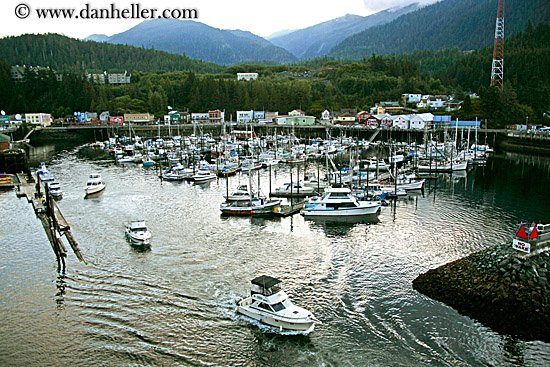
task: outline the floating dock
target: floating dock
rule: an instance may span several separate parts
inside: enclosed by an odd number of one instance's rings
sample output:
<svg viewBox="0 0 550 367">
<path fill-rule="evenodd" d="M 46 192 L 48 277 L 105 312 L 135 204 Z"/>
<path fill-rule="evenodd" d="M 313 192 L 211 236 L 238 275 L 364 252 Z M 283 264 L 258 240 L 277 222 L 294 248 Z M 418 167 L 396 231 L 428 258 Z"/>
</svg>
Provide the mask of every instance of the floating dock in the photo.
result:
<svg viewBox="0 0 550 367">
<path fill-rule="evenodd" d="M 275 208 L 274 213 L 276 216 L 281 217 L 286 217 L 300 212 L 304 207 L 307 200 L 305 200 L 289 205 L 282 205 Z"/>
</svg>

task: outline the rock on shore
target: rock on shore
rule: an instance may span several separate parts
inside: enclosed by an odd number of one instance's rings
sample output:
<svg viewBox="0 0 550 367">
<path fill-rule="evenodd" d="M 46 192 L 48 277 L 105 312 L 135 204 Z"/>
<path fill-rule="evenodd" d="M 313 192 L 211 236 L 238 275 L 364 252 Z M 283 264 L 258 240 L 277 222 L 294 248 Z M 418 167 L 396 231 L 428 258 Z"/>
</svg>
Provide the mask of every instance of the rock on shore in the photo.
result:
<svg viewBox="0 0 550 367">
<path fill-rule="evenodd" d="M 521 258 L 509 243 L 492 247 L 429 271 L 417 277 L 413 282 L 413 288 L 429 297 L 447 304 L 463 314 L 478 320 L 498 332 L 517 336 L 524 339 L 550 341 L 550 253 L 546 252 L 526 259 Z"/>
</svg>

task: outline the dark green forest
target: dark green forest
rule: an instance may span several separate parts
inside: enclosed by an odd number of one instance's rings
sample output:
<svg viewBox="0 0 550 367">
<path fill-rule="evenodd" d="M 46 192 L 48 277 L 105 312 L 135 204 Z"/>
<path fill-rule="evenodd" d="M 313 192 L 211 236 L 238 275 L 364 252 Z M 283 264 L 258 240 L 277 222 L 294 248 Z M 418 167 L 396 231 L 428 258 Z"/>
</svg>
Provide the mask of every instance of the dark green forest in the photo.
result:
<svg viewBox="0 0 550 367">
<path fill-rule="evenodd" d="M 217 69 L 212 64 L 202 63 L 213 68 L 205 70 L 182 67 L 178 70 L 157 71 L 155 67 L 144 67 L 150 62 L 145 54 L 138 54 L 143 70 L 132 68 L 132 84 L 117 86 L 90 84 L 76 65 L 84 58 L 97 60 L 98 55 L 84 53 L 81 49 L 71 60 L 71 51 L 59 49 L 57 54 L 65 55 L 66 68 L 56 69 L 55 65 L 63 65 L 60 60 L 50 59 L 52 68 L 64 72 L 62 82 L 56 81 L 55 74 L 49 70 L 28 71 L 24 82 L 14 84 L 11 80 L 9 63 L 0 62 L 0 107 L 8 113 L 41 112 L 52 112 L 55 117 L 63 117 L 75 111 L 110 111 L 112 115 L 130 112 L 153 112 L 158 118 L 166 113 L 168 104 L 179 111 L 204 112 L 210 109 L 225 110 L 227 118 L 235 117 L 235 110 L 264 110 L 285 113 L 298 107 L 316 117 L 325 109 L 336 111 L 342 108 L 355 108 L 365 111 L 379 101 L 400 100 L 401 93 L 448 94 L 464 100 L 464 107 L 453 116 L 468 120 L 478 119 L 487 120 L 489 127 L 501 127 L 510 123 L 524 123 L 528 115 L 530 123 L 549 123 L 544 116 L 550 107 L 550 25 L 542 23 L 535 27 L 528 23 L 525 31 L 507 39 L 505 45 L 505 85 L 502 91 L 489 87 L 492 55 L 492 47 L 465 54 L 457 49 L 434 51 L 420 51 L 406 55 L 372 55 L 361 60 L 336 60 L 326 57 L 291 65 L 238 65 Z M 260 77 L 254 81 L 236 81 L 236 72 L 259 72 Z M 30 54 L 41 55 L 40 41 L 35 42 L 37 49 L 27 50 Z M 102 51 L 107 59 L 114 58 L 119 49 L 108 51 Z M 465 92 L 477 92 L 482 98 L 470 99 Z M 127 47 L 103 44 L 95 44 L 98 48 Z M 92 64 L 97 68 L 106 69 L 114 65 Z M 132 48 L 145 53 L 152 51 Z M 44 35 L 44 39 L 58 36 Z M 80 42 L 85 46 L 91 42 Z"/>
</svg>

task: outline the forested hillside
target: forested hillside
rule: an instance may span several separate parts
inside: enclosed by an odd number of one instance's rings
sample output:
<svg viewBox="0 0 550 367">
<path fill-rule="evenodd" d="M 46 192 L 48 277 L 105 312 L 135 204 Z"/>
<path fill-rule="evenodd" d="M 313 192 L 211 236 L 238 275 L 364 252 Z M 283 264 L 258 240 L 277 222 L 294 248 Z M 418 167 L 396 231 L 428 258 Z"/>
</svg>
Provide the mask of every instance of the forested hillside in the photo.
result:
<svg viewBox="0 0 550 367">
<path fill-rule="evenodd" d="M 379 56 L 373 55 L 357 61 L 341 61 L 326 57 L 308 61 L 295 65 L 237 65 L 223 69 L 215 74 L 203 74 L 191 71 L 159 72 L 133 72 L 131 84 L 118 86 L 89 84 L 81 72 L 65 72 L 62 82 L 57 82 L 54 74 L 46 70 L 29 72 L 25 82 L 13 84 L 10 74 L 10 65 L 0 63 L 0 100 L 6 113 L 51 112 L 58 118 L 75 111 L 109 111 L 113 114 L 132 112 L 151 112 L 160 117 L 167 112 L 168 105 L 180 111 L 205 112 L 211 109 L 225 110 L 227 118 L 234 117 L 237 110 L 264 110 L 285 113 L 297 107 L 318 117 L 324 109 L 336 111 L 342 108 L 368 109 L 379 101 L 400 100 L 402 93 L 451 94 L 465 102 L 462 110 L 452 115 L 458 118 L 487 120 L 490 127 L 501 127 L 508 123 L 523 123 L 528 115 L 530 123 L 550 123 L 543 115 L 550 107 L 550 25 L 546 23 L 533 27 L 529 22 L 526 30 L 505 40 L 505 84 L 503 92 L 489 86 L 492 52 L 492 47 L 466 54 L 456 49 L 417 52 L 409 55 Z M 260 77 L 254 81 L 237 81 L 235 75 L 242 71 L 259 73 Z M 477 92 L 482 98 L 470 100 L 464 92 Z"/>
<path fill-rule="evenodd" d="M 219 72 L 223 67 L 210 63 L 197 60 L 193 60 L 188 57 L 157 50 L 121 45 L 116 45 L 91 41 L 82 41 L 56 34 L 34 35 L 28 34 L 15 37 L 8 37 L 0 39 L 0 60 L 12 65 L 43 66 L 49 66 L 55 70 L 60 71 L 68 70 L 81 71 L 87 69 L 125 69 L 129 71 L 166 71 L 189 70 L 202 73 L 212 73 Z"/>
<path fill-rule="evenodd" d="M 491 46 L 494 40 L 495 23 L 498 3 L 496 0 L 444 0 L 437 3 L 404 15 L 389 23 L 376 27 L 370 28 L 346 39 L 332 49 L 330 55 L 339 58 L 352 58 L 356 59 L 369 56 L 373 54 L 388 54 L 409 53 L 419 50 L 438 50 L 457 47 L 461 50 L 473 50 Z M 534 25 L 550 21 L 550 2 L 546 0 L 507 0 L 505 7 L 505 33 L 508 37 L 523 30 L 528 20 Z"/>
</svg>

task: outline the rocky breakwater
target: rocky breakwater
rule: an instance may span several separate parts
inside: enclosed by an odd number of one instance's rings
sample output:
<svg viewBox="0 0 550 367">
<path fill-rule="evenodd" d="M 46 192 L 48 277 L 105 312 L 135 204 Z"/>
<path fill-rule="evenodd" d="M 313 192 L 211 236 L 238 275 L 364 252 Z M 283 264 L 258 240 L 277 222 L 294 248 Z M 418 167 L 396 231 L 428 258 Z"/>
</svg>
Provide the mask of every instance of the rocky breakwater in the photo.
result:
<svg viewBox="0 0 550 367">
<path fill-rule="evenodd" d="M 525 258 L 508 243 L 491 247 L 422 274 L 413 281 L 413 288 L 431 298 L 445 303 L 463 314 L 478 320 L 498 332 L 517 336 L 527 340 L 542 340 L 550 343 L 550 252 L 545 252 Z"/>
</svg>

